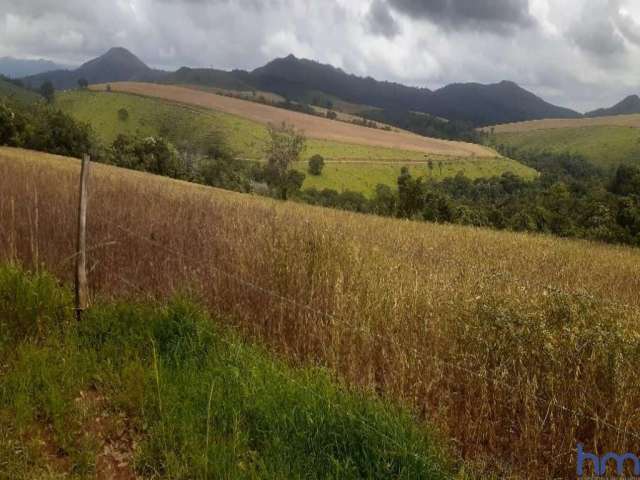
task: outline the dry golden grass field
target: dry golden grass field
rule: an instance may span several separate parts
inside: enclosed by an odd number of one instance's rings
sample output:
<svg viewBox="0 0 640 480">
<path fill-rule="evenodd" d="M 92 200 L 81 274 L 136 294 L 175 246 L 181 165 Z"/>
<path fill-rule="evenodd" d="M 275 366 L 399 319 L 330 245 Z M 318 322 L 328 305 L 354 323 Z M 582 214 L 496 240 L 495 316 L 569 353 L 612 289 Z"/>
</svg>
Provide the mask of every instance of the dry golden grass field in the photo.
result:
<svg viewBox="0 0 640 480">
<path fill-rule="evenodd" d="M 512 133 L 539 130 L 588 127 L 605 126 L 614 126 L 640 128 L 640 114 L 632 114 L 590 118 L 570 119 L 552 119 L 538 120 L 519 122 L 497 125 L 490 127 L 485 127 L 481 130 L 490 131 L 493 129 L 495 133 Z"/>
<path fill-rule="evenodd" d="M 422 152 L 426 154 L 466 157 L 487 157 L 494 158 L 498 155 L 491 149 L 475 144 L 428 138 L 407 132 L 373 129 L 347 123 L 334 121 L 324 118 L 278 108 L 253 102 L 178 86 L 131 82 L 119 82 L 110 84 L 112 91 L 138 94 L 216 110 L 246 118 L 264 124 L 273 123 L 278 124 L 284 122 L 291 124 L 304 131 L 308 137 L 354 144 L 367 145 Z M 97 90 L 105 90 L 107 85 L 97 85 L 90 88 Z"/>
<path fill-rule="evenodd" d="M 371 390 L 407 405 L 434 424 L 479 478 L 568 478 L 575 475 L 575 451 L 578 440 L 593 451 L 640 451 L 640 250 L 580 241 L 372 217 L 243 195 L 96 164 L 91 170 L 88 226 L 90 283 L 94 296 L 163 297 L 188 289 L 250 337 L 257 337 L 292 362 L 324 364 L 350 385 Z M 0 159 L 0 260 L 16 258 L 28 267 L 43 266 L 68 281 L 72 274 L 79 168 L 78 160 L 2 147 Z"/>
</svg>

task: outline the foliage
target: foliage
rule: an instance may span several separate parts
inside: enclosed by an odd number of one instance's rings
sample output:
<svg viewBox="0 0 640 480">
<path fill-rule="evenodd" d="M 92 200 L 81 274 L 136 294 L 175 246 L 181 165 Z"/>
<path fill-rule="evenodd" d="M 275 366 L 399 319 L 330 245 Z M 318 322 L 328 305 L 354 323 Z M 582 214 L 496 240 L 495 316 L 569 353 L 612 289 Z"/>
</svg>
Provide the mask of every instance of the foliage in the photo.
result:
<svg viewBox="0 0 640 480">
<path fill-rule="evenodd" d="M 83 154 L 93 151 L 94 143 L 91 130 L 89 126 L 76 121 L 68 115 L 47 105 L 33 104 L 28 106 L 12 107 L 0 103 L 0 144 L 31 149 L 80 158 Z"/>
<path fill-rule="evenodd" d="M 52 104 L 55 99 L 55 90 L 53 85 L 51 81 L 47 80 L 40 87 L 40 93 L 47 103 Z"/>
<path fill-rule="evenodd" d="M 112 163 L 118 166 L 176 178 L 185 178 L 184 164 L 180 160 L 178 153 L 174 146 L 169 142 L 162 138 L 147 137 L 143 139 L 121 135 L 114 142 L 111 147 L 112 153 Z"/>
<path fill-rule="evenodd" d="M 640 245 L 635 219 L 640 189 L 640 171 L 633 167 L 619 166 L 612 181 L 598 169 L 579 157 L 566 154 L 557 155 L 546 153 L 538 154 L 528 152 L 519 158 L 543 173 L 539 178 L 531 182 L 509 173 L 496 177 L 472 180 L 461 174 L 438 182 L 413 177 L 405 169 L 398 179 L 398 190 L 397 215 L 401 217 L 422 218 L 429 221 L 448 222 L 521 231 L 530 231 L 612 242 Z"/>
<path fill-rule="evenodd" d="M 204 184 L 220 188 L 247 193 L 252 191 L 251 180 L 258 175 L 255 170 L 260 170 L 256 163 L 249 164 L 235 159 L 229 156 L 213 156 L 202 160 L 199 167 L 199 176 Z"/>
<path fill-rule="evenodd" d="M 324 167 L 324 158 L 320 155 L 316 154 L 311 157 L 308 162 L 308 170 L 311 175 L 320 176 Z"/>
<path fill-rule="evenodd" d="M 429 114 L 393 109 L 377 109 L 361 113 L 368 119 L 394 126 L 421 135 L 429 137 L 478 143 L 483 143 L 485 135 L 480 131 L 475 129 L 474 125 L 470 122 L 445 120 Z"/>
<path fill-rule="evenodd" d="M 306 147 L 306 138 L 302 132 L 296 130 L 294 126 L 289 126 L 283 123 L 281 126 L 268 125 L 269 142 L 265 145 L 265 152 L 267 160 L 267 164 L 265 168 L 265 180 L 270 187 L 277 191 L 282 200 L 286 200 L 291 192 L 294 192 L 300 188 L 304 180 L 304 174 L 291 169 L 293 163 L 299 160 L 301 154 Z"/>
<path fill-rule="evenodd" d="M 88 87 L 89 83 L 86 79 L 87 78 L 79 78 L 77 82 L 79 88 L 81 89 L 85 89 Z"/>
</svg>

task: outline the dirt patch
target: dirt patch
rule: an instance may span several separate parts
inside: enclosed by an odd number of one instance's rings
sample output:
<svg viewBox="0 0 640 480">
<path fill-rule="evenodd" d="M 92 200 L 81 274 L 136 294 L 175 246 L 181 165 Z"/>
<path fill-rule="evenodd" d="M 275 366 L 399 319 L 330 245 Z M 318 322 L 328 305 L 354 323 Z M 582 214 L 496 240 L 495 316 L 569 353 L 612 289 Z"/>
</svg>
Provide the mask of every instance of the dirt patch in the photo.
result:
<svg viewBox="0 0 640 480">
<path fill-rule="evenodd" d="M 99 445 L 95 463 L 97 480 L 133 480 L 137 478 L 134 471 L 133 461 L 137 442 L 128 418 L 122 413 L 114 413 L 108 410 L 106 399 L 95 390 L 81 391 L 76 402 L 85 420 L 84 433 L 95 441 Z"/>
<path fill-rule="evenodd" d="M 429 138 L 406 132 L 374 129 L 291 111 L 257 103 L 178 86 L 133 82 L 118 82 L 110 84 L 112 91 L 143 95 L 216 110 L 235 115 L 263 124 L 273 123 L 278 124 L 284 122 L 291 124 L 304 131 L 309 138 L 329 140 L 346 143 L 383 147 L 422 152 L 426 154 L 445 155 L 459 157 L 495 157 L 496 153 L 490 149 L 476 144 Z M 94 90 L 104 90 L 107 85 L 97 85 L 90 87 Z"/>
</svg>

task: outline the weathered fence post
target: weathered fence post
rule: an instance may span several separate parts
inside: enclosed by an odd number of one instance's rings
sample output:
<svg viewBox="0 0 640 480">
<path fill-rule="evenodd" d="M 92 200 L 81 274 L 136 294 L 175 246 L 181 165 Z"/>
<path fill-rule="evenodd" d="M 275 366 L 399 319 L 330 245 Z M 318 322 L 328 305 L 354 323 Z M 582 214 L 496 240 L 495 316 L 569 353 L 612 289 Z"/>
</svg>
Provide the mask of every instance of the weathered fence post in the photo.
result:
<svg viewBox="0 0 640 480">
<path fill-rule="evenodd" d="M 82 161 L 80 180 L 80 188 L 79 201 L 77 238 L 76 261 L 76 277 L 75 281 L 76 319 L 80 322 L 83 311 L 88 307 L 88 286 L 86 266 L 86 224 L 88 193 L 88 181 L 90 166 L 90 159 L 88 155 L 84 155 Z"/>
</svg>

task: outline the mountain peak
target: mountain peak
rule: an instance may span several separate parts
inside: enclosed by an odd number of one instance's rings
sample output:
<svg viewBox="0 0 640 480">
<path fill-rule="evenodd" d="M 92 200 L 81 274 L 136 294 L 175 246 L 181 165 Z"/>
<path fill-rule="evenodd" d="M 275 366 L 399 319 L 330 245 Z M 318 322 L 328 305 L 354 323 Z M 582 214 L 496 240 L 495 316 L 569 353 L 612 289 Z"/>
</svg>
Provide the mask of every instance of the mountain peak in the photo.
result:
<svg viewBox="0 0 640 480">
<path fill-rule="evenodd" d="M 621 115 L 636 114 L 640 113 L 640 96 L 633 94 L 628 96 L 620 102 L 609 108 L 603 108 L 586 113 L 586 116 L 591 117 L 610 116 Z"/>
<path fill-rule="evenodd" d="M 80 67 L 80 69 L 95 68 L 95 66 L 104 64 L 110 68 L 123 69 L 134 71 L 142 71 L 149 70 L 149 67 L 136 56 L 124 47 L 113 47 L 101 56 L 87 62 Z"/>
<path fill-rule="evenodd" d="M 136 56 L 124 47 L 113 47 L 100 56 L 88 61 L 75 70 L 46 72 L 41 74 L 25 78 L 27 84 L 36 87 L 49 79 L 57 89 L 75 88 L 79 79 L 87 80 L 90 84 L 123 81 L 152 81 L 162 73 L 154 71 L 150 68 Z"/>
</svg>

